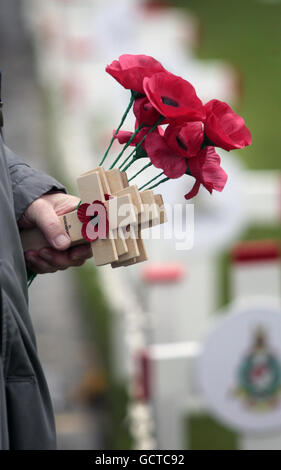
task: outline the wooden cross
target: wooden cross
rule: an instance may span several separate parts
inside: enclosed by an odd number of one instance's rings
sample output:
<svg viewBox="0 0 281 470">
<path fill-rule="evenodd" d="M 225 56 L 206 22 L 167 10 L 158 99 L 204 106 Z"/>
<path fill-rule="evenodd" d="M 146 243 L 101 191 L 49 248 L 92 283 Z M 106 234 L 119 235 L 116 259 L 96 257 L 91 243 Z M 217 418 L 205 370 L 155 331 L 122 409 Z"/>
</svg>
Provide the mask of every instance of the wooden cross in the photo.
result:
<svg viewBox="0 0 281 470">
<path fill-rule="evenodd" d="M 154 195 L 152 190 L 139 191 L 136 185 L 129 185 L 126 173 L 116 169 L 105 171 L 102 166 L 81 175 L 77 180 L 78 188 L 82 203 L 91 204 L 95 201 L 99 201 L 105 206 L 109 225 L 108 235 L 104 238 L 98 238 L 91 243 L 94 261 L 97 266 L 109 264 L 113 267 L 127 266 L 147 260 L 147 255 L 141 235 L 142 229 L 166 222 L 167 218 L 161 194 Z M 77 209 L 59 217 L 71 240 L 72 246 L 86 242 L 81 233 L 82 222 L 77 218 Z M 25 252 L 31 249 L 37 250 L 50 245 L 38 229 L 28 229 L 21 232 L 22 245 Z M 111 195 L 107 201 L 106 195 Z"/>
</svg>

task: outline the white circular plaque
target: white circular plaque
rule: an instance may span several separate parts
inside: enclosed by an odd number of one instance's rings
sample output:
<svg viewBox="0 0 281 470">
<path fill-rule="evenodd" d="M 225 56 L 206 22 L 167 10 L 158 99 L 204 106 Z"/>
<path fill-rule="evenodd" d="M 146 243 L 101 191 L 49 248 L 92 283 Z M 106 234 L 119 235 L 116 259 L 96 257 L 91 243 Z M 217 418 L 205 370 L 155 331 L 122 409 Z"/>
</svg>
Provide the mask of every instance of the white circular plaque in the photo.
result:
<svg viewBox="0 0 281 470">
<path fill-rule="evenodd" d="M 199 362 L 199 377 L 201 386 L 206 402 L 210 409 L 224 424 L 243 432 L 263 432 L 281 429 L 281 310 L 257 302 L 257 307 L 249 306 L 238 312 L 227 315 L 209 336 L 203 346 L 203 350 Z"/>
</svg>

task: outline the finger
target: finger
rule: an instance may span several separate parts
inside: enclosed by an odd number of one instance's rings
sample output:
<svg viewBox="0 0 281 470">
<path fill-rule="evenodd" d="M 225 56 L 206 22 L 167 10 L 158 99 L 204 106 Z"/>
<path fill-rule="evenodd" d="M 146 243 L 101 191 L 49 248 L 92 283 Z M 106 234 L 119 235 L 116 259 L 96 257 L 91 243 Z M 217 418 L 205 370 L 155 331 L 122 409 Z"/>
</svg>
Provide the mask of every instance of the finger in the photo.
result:
<svg viewBox="0 0 281 470">
<path fill-rule="evenodd" d="M 37 225 L 51 245 L 54 248 L 58 250 L 66 250 L 70 245 L 71 241 L 59 219 L 54 209 L 51 204 L 44 200 L 42 200 L 35 208 L 34 218 Z"/>
<path fill-rule="evenodd" d="M 92 257 L 93 256 L 91 246 L 90 244 L 85 244 L 78 246 L 74 247 L 69 250 L 71 260 L 74 261 L 81 259 L 85 259 L 85 260 Z"/>
<path fill-rule="evenodd" d="M 79 260 L 72 262 L 72 265 L 70 266 L 74 267 L 78 267 L 83 265 L 86 261 L 86 259 L 79 259 Z"/>
<path fill-rule="evenodd" d="M 26 264 L 29 269 L 38 274 L 50 273 L 54 273 L 57 269 L 53 266 L 48 263 L 44 260 L 39 257 L 36 253 L 28 253 L 30 254 L 26 254 L 25 258 L 26 260 Z"/>
<path fill-rule="evenodd" d="M 45 260 L 51 265 L 57 269 L 61 270 L 73 266 L 78 266 L 84 263 L 84 262 L 89 256 L 89 250 L 88 246 L 81 246 L 80 249 L 75 252 L 76 256 L 74 258 L 70 255 L 73 253 L 69 250 L 62 252 L 49 248 L 44 248 L 39 251 L 39 256 Z"/>
<path fill-rule="evenodd" d="M 38 253 L 39 257 L 41 258 L 51 265 L 57 269 L 65 269 L 70 266 L 69 250 L 60 252 L 59 250 L 55 250 L 50 248 L 43 248 L 45 249 L 41 249 Z"/>
</svg>

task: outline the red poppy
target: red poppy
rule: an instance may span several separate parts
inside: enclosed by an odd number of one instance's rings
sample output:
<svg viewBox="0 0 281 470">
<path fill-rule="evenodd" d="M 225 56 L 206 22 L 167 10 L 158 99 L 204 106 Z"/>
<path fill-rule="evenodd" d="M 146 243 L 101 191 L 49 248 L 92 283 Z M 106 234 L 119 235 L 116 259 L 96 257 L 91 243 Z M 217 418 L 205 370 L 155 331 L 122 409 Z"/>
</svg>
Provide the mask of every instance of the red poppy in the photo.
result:
<svg viewBox="0 0 281 470">
<path fill-rule="evenodd" d="M 176 154 L 186 158 L 195 157 L 200 150 L 203 142 L 204 136 L 203 127 L 202 122 L 196 121 L 198 122 L 193 122 L 187 123 L 182 126 L 176 126 L 170 125 L 166 128 L 165 132 L 164 137 L 169 147 L 174 150 Z"/>
<path fill-rule="evenodd" d="M 77 210 L 77 216 L 82 224 L 81 232 L 82 236 L 86 241 L 91 242 L 95 242 L 98 238 L 105 239 L 108 233 L 109 229 L 109 223 L 106 208 L 104 204 L 100 200 L 95 200 L 92 204 L 84 203 L 80 204 Z"/>
<path fill-rule="evenodd" d="M 173 123 L 180 123 L 192 121 L 203 121 L 205 118 L 205 111 L 201 101 L 197 96 L 194 87 L 187 81 L 166 71 L 155 74 L 149 78 L 147 76 L 143 81 L 143 86 L 146 96 L 159 113 Z"/>
<path fill-rule="evenodd" d="M 213 144 L 226 150 L 239 149 L 251 144 L 252 140 L 251 134 L 249 130 L 246 126 L 243 118 L 235 113 L 227 103 L 215 99 L 208 102 L 205 106 L 206 113 L 205 132 L 207 136 Z"/>
<path fill-rule="evenodd" d="M 153 132 L 147 136 L 144 142 L 145 149 L 151 161 L 154 166 L 163 170 L 165 175 L 170 178 L 177 178 L 181 176 L 186 172 L 187 166 L 187 160 L 183 157 L 175 153 L 167 144 L 163 136 L 158 132 Z"/>
<path fill-rule="evenodd" d="M 185 196 L 186 199 L 190 199 L 198 193 L 201 183 L 211 194 L 213 190 L 222 191 L 226 183 L 227 179 L 227 175 L 220 165 L 221 160 L 219 156 L 215 151 L 214 147 L 209 146 L 201 149 L 197 156 L 188 160 L 188 166 L 191 174 L 196 180 L 196 181 L 192 189 Z"/>
<path fill-rule="evenodd" d="M 141 98 L 139 98 L 135 100 L 134 104 L 133 111 L 138 122 L 146 126 L 152 126 L 159 120 L 160 116 L 159 112 L 153 107 L 149 100 L 145 97 Z"/>
<path fill-rule="evenodd" d="M 165 70 L 163 66 L 157 60 L 152 57 L 144 55 L 138 55 L 124 54 L 119 57 L 119 60 L 116 60 L 106 67 L 106 72 L 115 78 L 124 88 L 132 90 L 139 93 L 144 94 L 143 85 L 143 79 L 146 77 L 150 77 L 154 74 Z"/>
</svg>

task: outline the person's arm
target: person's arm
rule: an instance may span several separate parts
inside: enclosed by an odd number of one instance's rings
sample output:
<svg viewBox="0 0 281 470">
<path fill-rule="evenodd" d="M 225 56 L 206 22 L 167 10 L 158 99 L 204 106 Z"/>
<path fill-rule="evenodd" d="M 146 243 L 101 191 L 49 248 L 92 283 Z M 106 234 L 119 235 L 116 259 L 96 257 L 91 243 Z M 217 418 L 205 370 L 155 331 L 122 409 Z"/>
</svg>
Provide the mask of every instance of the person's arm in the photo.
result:
<svg viewBox="0 0 281 470">
<path fill-rule="evenodd" d="M 71 195 L 67 195 L 64 186 L 59 183 L 56 179 L 39 170 L 32 168 L 22 160 L 9 149 L 5 146 L 5 152 L 9 170 L 13 193 L 15 213 L 19 228 L 22 229 L 36 227 L 40 229 L 51 246 L 38 251 L 32 250 L 25 252 L 25 258 L 27 267 L 34 272 L 41 274 L 65 269 L 72 266 L 80 266 L 92 255 L 90 244 L 82 245 L 70 248 L 70 239 L 65 230 L 58 217 L 64 213 L 74 210 L 80 199 Z"/>
<path fill-rule="evenodd" d="M 27 164 L 18 156 L 11 151 L 6 145 L 4 147 L 12 185 L 13 194 L 16 219 L 19 220 L 31 203 L 43 195 L 51 191 L 57 191 L 66 193 L 65 187 L 52 177 L 37 169 L 32 168 Z"/>
</svg>

